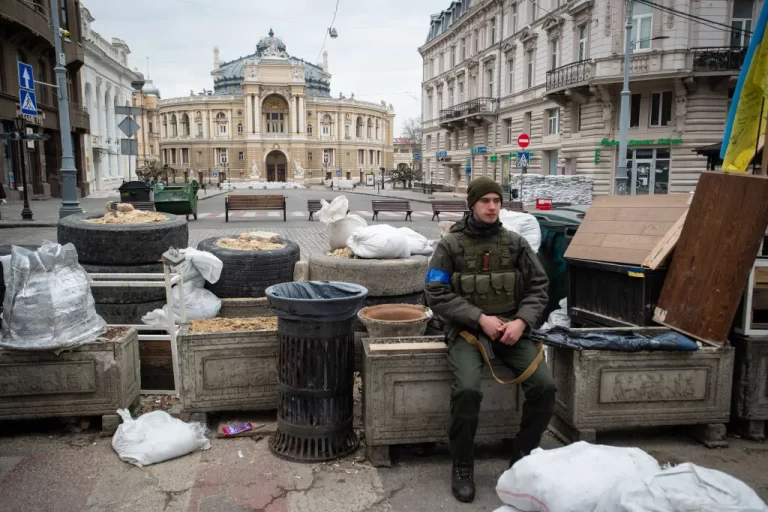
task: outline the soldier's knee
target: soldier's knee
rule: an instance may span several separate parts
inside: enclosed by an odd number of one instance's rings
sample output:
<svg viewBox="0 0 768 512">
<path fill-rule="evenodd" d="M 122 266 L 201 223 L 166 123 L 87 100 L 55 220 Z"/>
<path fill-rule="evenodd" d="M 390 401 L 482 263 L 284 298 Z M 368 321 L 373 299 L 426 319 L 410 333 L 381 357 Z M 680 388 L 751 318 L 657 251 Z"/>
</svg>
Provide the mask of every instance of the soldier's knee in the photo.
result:
<svg viewBox="0 0 768 512">
<path fill-rule="evenodd" d="M 457 381 L 454 385 L 451 396 L 452 401 L 455 405 L 462 406 L 479 406 L 483 396 L 480 387 L 479 382 L 463 381 Z"/>
<path fill-rule="evenodd" d="M 546 378 L 539 378 L 531 382 L 531 386 L 526 394 L 526 398 L 530 400 L 534 400 L 551 409 L 554 407 L 556 390 L 556 384 L 550 375 L 547 375 Z"/>
</svg>

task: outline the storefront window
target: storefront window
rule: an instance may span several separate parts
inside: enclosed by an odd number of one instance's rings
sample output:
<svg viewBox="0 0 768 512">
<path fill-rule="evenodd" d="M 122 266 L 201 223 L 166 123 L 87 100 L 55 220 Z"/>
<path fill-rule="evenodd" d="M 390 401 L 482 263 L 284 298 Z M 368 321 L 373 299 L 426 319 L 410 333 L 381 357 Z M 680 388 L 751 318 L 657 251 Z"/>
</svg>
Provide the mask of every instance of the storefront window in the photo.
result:
<svg viewBox="0 0 768 512">
<path fill-rule="evenodd" d="M 641 195 L 654 194 L 667 194 L 669 186 L 670 149 L 666 148 L 644 148 L 642 149 L 628 149 L 627 154 L 627 170 L 631 194 Z"/>
</svg>

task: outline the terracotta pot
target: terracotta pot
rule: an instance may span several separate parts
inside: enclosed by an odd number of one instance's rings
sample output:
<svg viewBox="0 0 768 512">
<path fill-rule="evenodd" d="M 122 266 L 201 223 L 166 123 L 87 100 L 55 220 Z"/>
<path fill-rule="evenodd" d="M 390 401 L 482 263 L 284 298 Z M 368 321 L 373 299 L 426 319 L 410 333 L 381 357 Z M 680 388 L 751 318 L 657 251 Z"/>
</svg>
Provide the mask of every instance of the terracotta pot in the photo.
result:
<svg viewBox="0 0 768 512">
<path fill-rule="evenodd" d="M 426 330 L 427 324 L 433 316 L 432 310 L 423 306 L 407 304 L 382 304 L 361 309 L 358 313 L 358 317 L 365 326 L 371 338 L 411 336 L 422 336 Z"/>
</svg>

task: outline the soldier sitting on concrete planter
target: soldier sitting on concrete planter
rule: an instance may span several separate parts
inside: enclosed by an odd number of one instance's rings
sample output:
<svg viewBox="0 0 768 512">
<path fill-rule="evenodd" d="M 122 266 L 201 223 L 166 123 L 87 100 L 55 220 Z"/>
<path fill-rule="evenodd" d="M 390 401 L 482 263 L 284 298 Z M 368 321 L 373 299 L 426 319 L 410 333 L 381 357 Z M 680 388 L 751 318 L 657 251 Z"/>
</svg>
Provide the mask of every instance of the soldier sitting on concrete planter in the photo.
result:
<svg viewBox="0 0 768 512">
<path fill-rule="evenodd" d="M 498 218 L 503 200 L 501 187 L 493 180 L 483 177 L 472 181 L 468 187 L 467 200 L 470 211 L 454 225 L 436 247 L 427 276 L 425 290 L 428 306 L 448 325 L 448 359 L 454 378 L 451 395 L 451 415 L 449 434 L 452 461 L 452 493 L 458 501 L 471 502 L 474 498 L 474 441 L 482 397 L 480 386 L 483 363 L 497 356 L 518 377 L 507 385 L 521 383 L 525 398 L 520 431 L 516 438 L 510 466 L 539 446 L 542 435 L 548 426 L 555 402 L 555 383 L 541 351 L 525 334 L 538 323 L 547 303 L 548 278 L 536 255 L 523 237 L 504 228 Z"/>
</svg>

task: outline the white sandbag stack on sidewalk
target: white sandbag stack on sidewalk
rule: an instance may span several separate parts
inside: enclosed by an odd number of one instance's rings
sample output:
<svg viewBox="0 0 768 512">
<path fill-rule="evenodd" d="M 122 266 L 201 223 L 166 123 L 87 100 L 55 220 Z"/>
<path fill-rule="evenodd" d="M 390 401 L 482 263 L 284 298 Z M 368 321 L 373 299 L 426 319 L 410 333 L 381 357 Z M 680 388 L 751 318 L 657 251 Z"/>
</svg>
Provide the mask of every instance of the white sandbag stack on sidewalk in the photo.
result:
<svg viewBox="0 0 768 512">
<path fill-rule="evenodd" d="M 330 249 L 332 250 L 341 249 L 347 247 L 347 240 L 356 230 L 367 226 L 367 222 L 361 217 L 357 215 L 348 215 L 349 203 L 347 198 L 344 195 L 335 197 L 331 203 L 321 199 L 321 209 L 317 215 L 319 220 L 327 226 L 329 235 Z"/>
<path fill-rule="evenodd" d="M 525 213 L 510 211 L 502 208 L 499 215 L 499 218 L 504 228 L 520 235 L 528 242 L 534 252 L 538 252 L 541 244 L 541 230 L 537 219 L 533 215 Z"/>
</svg>

